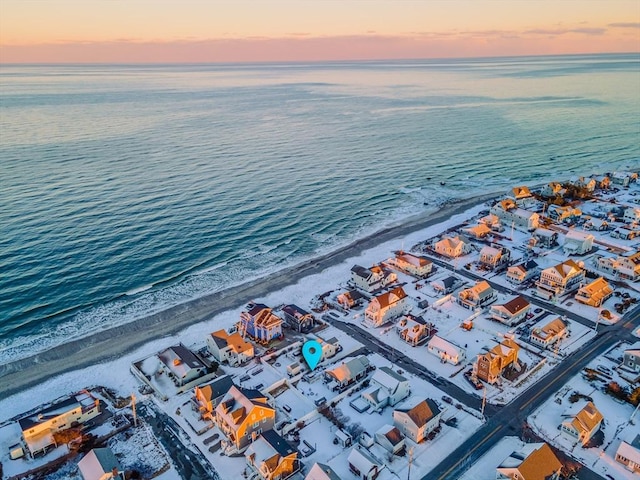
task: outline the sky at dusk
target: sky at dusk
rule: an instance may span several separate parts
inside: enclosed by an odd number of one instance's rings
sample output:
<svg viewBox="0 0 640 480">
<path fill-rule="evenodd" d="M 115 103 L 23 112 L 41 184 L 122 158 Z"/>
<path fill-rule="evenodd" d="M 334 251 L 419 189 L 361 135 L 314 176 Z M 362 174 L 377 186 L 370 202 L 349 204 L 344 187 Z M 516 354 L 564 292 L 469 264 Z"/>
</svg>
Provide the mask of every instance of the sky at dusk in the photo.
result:
<svg viewBox="0 0 640 480">
<path fill-rule="evenodd" d="M 640 51 L 640 0 L 273 0 L 0 0 L 0 63 L 223 62 L 344 60 L 461 57 Z"/>
</svg>

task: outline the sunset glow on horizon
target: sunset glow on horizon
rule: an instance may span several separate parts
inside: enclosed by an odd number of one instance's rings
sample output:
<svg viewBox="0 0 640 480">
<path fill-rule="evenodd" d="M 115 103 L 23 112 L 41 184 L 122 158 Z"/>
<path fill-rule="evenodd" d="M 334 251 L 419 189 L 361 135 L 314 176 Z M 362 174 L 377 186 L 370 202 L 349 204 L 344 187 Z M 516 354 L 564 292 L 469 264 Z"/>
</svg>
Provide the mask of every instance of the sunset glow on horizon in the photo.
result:
<svg viewBox="0 0 640 480">
<path fill-rule="evenodd" d="M 493 1 L 480 0 L 422 1 L 329 1 L 305 0 L 261 1 L 216 1 L 188 0 L 181 1 L 61 0 L 3 0 L 0 10 L 0 63 L 104 63 L 302 61 L 461 57 L 586 53 L 640 52 L 640 0 L 574 1 L 565 0 Z"/>
</svg>

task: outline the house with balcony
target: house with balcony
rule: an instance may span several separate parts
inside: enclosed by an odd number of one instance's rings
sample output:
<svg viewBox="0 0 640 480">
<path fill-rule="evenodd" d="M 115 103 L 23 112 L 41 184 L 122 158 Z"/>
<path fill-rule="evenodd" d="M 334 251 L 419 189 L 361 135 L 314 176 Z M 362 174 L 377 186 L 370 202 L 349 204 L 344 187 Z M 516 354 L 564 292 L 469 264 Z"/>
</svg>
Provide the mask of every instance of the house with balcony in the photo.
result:
<svg viewBox="0 0 640 480">
<path fill-rule="evenodd" d="M 531 443 L 527 444 L 519 450 L 512 453 L 497 467 L 496 476 L 496 480 L 559 480 L 563 466 L 547 443 Z"/>
<path fill-rule="evenodd" d="M 511 254 L 507 248 L 496 246 L 490 246 L 486 245 L 481 249 L 479 257 L 479 262 L 481 266 L 492 270 L 499 268 L 509 263 Z"/>
<path fill-rule="evenodd" d="M 506 277 L 508 281 L 514 284 L 521 284 L 535 277 L 539 272 L 539 267 L 537 263 L 533 260 L 529 260 L 519 264 L 508 267 L 506 274 Z"/>
<path fill-rule="evenodd" d="M 417 317 L 410 314 L 406 314 L 396 323 L 396 330 L 403 341 L 413 346 L 417 346 L 427 339 L 432 334 L 433 326 L 431 323 L 427 323 L 422 317 Z"/>
<path fill-rule="evenodd" d="M 306 333 L 313 329 L 315 321 L 314 316 L 310 313 L 294 304 L 284 305 L 282 309 L 284 320 L 289 327 L 296 331 Z"/>
<path fill-rule="evenodd" d="M 351 281 L 356 287 L 368 293 L 372 293 L 393 284 L 397 282 L 397 274 L 388 271 L 379 265 L 375 265 L 369 268 L 366 268 L 359 265 L 354 265 L 351 270 Z"/>
<path fill-rule="evenodd" d="M 554 205 L 549 205 L 547 212 L 547 216 L 557 223 L 570 223 L 574 222 L 579 219 L 582 215 L 582 211 L 579 209 L 568 205 L 564 206 Z"/>
<path fill-rule="evenodd" d="M 628 470 L 637 474 L 640 474 L 640 434 L 636 434 L 632 441 L 627 441 L 623 440 L 616 451 L 615 457 L 615 461 L 625 466 Z"/>
<path fill-rule="evenodd" d="M 294 448 L 283 438 L 274 431 L 270 430 L 264 432 L 252 443 L 247 448 L 244 455 L 250 474 L 249 478 L 264 480 L 284 480 L 300 470 L 300 464 L 298 456 L 298 451 Z"/>
<path fill-rule="evenodd" d="M 561 432 L 583 445 L 587 444 L 594 434 L 599 430 L 604 418 L 601 413 L 591 401 L 582 401 L 574 404 L 562 414 L 562 418 L 564 418 L 560 426 Z"/>
<path fill-rule="evenodd" d="M 465 238 L 458 236 L 451 237 L 446 237 L 434 243 L 434 251 L 438 254 L 450 258 L 457 258 L 469 254 L 473 249 L 472 245 Z"/>
<path fill-rule="evenodd" d="M 570 259 L 551 267 L 542 270 L 539 280 L 536 283 L 536 294 L 542 298 L 549 299 L 559 296 L 577 289 L 584 280 L 585 273 L 581 265 Z"/>
<path fill-rule="evenodd" d="M 267 344 L 272 340 L 282 338 L 282 325 L 283 321 L 280 317 L 273 313 L 272 309 L 263 304 L 257 303 L 250 303 L 245 310 L 241 312 L 239 331 L 243 337 L 247 335 L 258 343 Z"/>
<path fill-rule="evenodd" d="M 249 342 L 245 341 L 239 333 L 228 334 L 225 330 L 221 329 L 210 334 L 207 338 L 207 349 L 216 360 L 221 363 L 227 363 L 231 366 L 239 366 L 247 362 L 254 357 L 254 346 Z"/>
<path fill-rule="evenodd" d="M 199 411 L 201 418 L 214 421 L 214 411 L 217 406 L 234 384 L 230 375 L 224 375 L 204 385 L 194 387 L 194 397 L 193 399 L 195 408 Z"/>
<path fill-rule="evenodd" d="M 521 295 L 515 297 L 503 304 L 495 305 L 491 306 L 490 313 L 491 311 L 491 318 L 511 327 L 524 320 L 530 310 L 530 303 Z"/>
<path fill-rule="evenodd" d="M 161 364 L 161 368 L 174 383 L 177 387 L 181 387 L 203 376 L 207 373 L 207 366 L 199 356 L 181 344 L 172 346 L 158 353 L 157 356 Z"/>
<path fill-rule="evenodd" d="M 544 228 L 535 229 L 529 242 L 529 245 L 533 247 L 543 248 L 547 249 L 555 247 L 558 243 L 558 238 L 559 236 L 557 232 Z"/>
<path fill-rule="evenodd" d="M 371 365 L 367 357 L 363 355 L 361 355 L 342 362 L 341 364 L 331 369 L 327 369 L 324 373 L 324 382 L 334 391 L 342 391 L 354 384 L 367 377 L 368 373 L 372 371 L 375 367 Z"/>
<path fill-rule="evenodd" d="M 575 255 L 583 255 L 590 252 L 593 248 L 595 237 L 591 234 L 574 230 L 569 230 L 566 234 L 564 239 L 563 250 L 566 255 L 572 254 Z"/>
<path fill-rule="evenodd" d="M 615 258 L 609 257 L 600 257 L 597 263 L 598 269 L 616 278 L 636 281 L 640 280 L 640 251 L 637 251 L 619 255 Z"/>
<path fill-rule="evenodd" d="M 505 199 L 498 202 L 491 208 L 490 213 L 494 215 L 500 219 L 501 223 L 507 227 L 511 226 L 516 229 L 522 231 L 532 231 L 539 226 L 540 221 L 540 217 L 538 213 L 523 209 L 517 206 L 516 202 L 510 199 Z"/>
<path fill-rule="evenodd" d="M 529 334 L 529 341 L 534 344 L 542 348 L 548 348 L 568 335 L 567 325 L 559 316 L 554 319 L 547 322 L 542 326 L 536 326 L 532 328 Z"/>
<path fill-rule="evenodd" d="M 599 307 L 609 298 L 613 295 L 613 289 L 609 283 L 602 277 L 600 277 L 579 288 L 574 298 L 579 302 L 594 307 Z"/>
<path fill-rule="evenodd" d="M 434 335 L 428 343 L 427 348 L 430 353 L 440 358 L 441 362 L 445 362 L 457 365 L 461 362 L 465 361 L 466 357 L 466 350 L 453 342 L 437 335 Z"/>
<path fill-rule="evenodd" d="M 18 423 L 22 433 L 22 437 L 31 457 L 45 452 L 51 447 L 57 447 L 56 434 L 76 426 L 80 426 L 97 416 L 101 413 L 99 400 L 95 398 L 87 391 L 83 391 L 55 402 L 34 413 L 18 419 Z"/>
<path fill-rule="evenodd" d="M 399 286 L 392 290 L 377 296 L 372 299 L 365 312 L 365 323 L 374 327 L 378 327 L 388 322 L 397 318 L 403 314 L 408 301 L 408 297 L 403 288 Z"/>
<path fill-rule="evenodd" d="M 411 392 L 409 380 L 388 367 L 384 366 L 378 368 L 370 379 L 369 387 L 361 393 L 361 397 L 372 407 L 372 411 L 381 411 L 387 406 L 394 406 L 409 396 Z"/>
<path fill-rule="evenodd" d="M 378 429 L 375 434 L 375 442 L 390 454 L 395 455 L 400 454 L 405 447 L 405 440 L 400 431 L 397 427 L 387 424 Z"/>
<path fill-rule="evenodd" d="M 472 375 L 481 380 L 491 384 L 496 384 L 507 367 L 519 368 L 518 360 L 519 346 L 515 341 L 509 338 L 505 338 L 502 342 L 485 353 L 478 354 L 477 359 L 473 366 Z"/>
<path fill-rule="evenodd" d="M 560 183 L 556 182 L 551 182 L 542 187 L 540 191 L 541 196 L 549 198 L 554 198 L 558 197 L 562 198 L 567 194 L 566 190 Z"/>
<path fill-rule="evenodd" d="M 465 308 L 471 309 L 482 308 L 496 301 L 497 295 L 495 291 L 486 280 L 478 281 L 474 286 L 463 290 L 458 293 L 458 303 Z"/>
<path fill-rule="evenodd" d="M 417 443 L 424 441 L 439 425 L 441 420 L 442 412 L 436 402 L 429 398 L 424 399 L 417 397 L 413 397 L 404 402 L 401 407 L 397 408 L 393 411 L 393 418 L 394 426 L 406 437 Z"/>
<path fill-rule="evenodd" d="M 223 450 L 226 454 L 231 455 L 242 453 L 250 443 L 256 440 L 262 433 L 273 429 L 275 422 L 275 410 L 268 402 L 267 397 L 258 390 L 243 388 L 233 385 L 214 409 L 214 420 L 216 425 L 226 437 L 222 444 Z"/>
<path fill-rule="evenodd" d="M 427 258 L 400 251 L 396 253 L 393 263 L 400 270 L 419 278 L 426 278 L 431 274 L 433 267 L 433 263 Z"/>
</svg>

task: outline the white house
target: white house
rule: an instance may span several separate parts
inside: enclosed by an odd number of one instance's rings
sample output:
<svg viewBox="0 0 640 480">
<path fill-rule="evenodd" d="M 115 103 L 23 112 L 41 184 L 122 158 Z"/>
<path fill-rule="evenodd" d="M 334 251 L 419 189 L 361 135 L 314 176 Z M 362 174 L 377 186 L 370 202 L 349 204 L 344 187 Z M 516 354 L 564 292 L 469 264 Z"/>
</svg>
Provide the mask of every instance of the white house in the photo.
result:
<svg viewBox="0 0 640 480">
<path fill-rule="evenodd" d="M 625 172 L 614 172 L 611 176 L 611 183 L 615 185 L 618 185 L 624 187 L 628 187 L 631 180 L 631 176 L 629 173 Z"/>
<path fill-rule="evenodd" d="M 625 223 L 635 223 L 640 222 L 640 207 L 629 207 L 624 210 L 624 212 L 623 219 Z"/>
<path fill-rule="evenodd" d="M 515 451 L 498 466 L 496 472 L 496 480 L 558 480 L 563 466 L 551 449 L 546 443 L 530 443 L 525 445 L 519 451 Z"/>
<path fill-rule="evenodd" d="M 538 227 L 540 219 L 538 213 L 532 212 L 518 207 L 515 201 L 508 198 L 497 203 L 491 208 L 490 213 L 498 217 L 503 224 L 507 227 L 512 226 L 516 229 L 524 231 L 531 231 Z"/>
<path fill-rule="evenodd" d="M 530 309 L 530 304 L 523 296 L 517 296 L 504 304 L 496 305 L 491 306 L 491 318 L 507 325 L 510 326 L 514 325 L 525 319 L 526 316 Z"/>
<path fill-rule="evenodd" d="M 478 282 L 473 286 L 463 290 L 458 293 L 458 301 L 463 307 L 471 309 L 480 308 L 484 307 L 495 301 L 497 297 L 495 290 L 490 285 L 487 281 L 483 280 Z"/>
<path fill-rule="evenodd" d="M 554 231 L 544 228 L 538 228 L 533 231 L 532 238 L 530 241 L 530 245 L 541 248 L 550 248 L 554 247 L 557 243 L 558 239 L 558 233 Z"/>
<path fill-rule="evenodd" d="M 640 342 L 635 342 L 637 343 L 632 344 L 629 348 L 624 350 L 623 357 L 623 366 L 628 369 L 640 373 Z"/>
<path fill-rule="evenodd" d="M 433 264 L 429 259 L 404 252 L 398 252 L 395 257 L 394 262 L 393 262 L 397 268 L 410 274 L 420 278 L 425 278 L 432 272 Z"/>
<path fill-rule="evenodd" d="M 388 452 L 395 455 L 402 451 L 405 446 L 405 440 L 398 428 L 392 425 L 384 424 L 375 434 L 375 442 L 381 446 Z"/>
<path fill-rule="evenodd" d="M 616 452 L 615 458 L 616 462 L 623 464 L 628 470 L 640 475 L 640 433 L 634 437 L 632 441 L 622 441 Z"/>
<path fill-rule="evenodd" d="M 539 270 L 538 264 L 534 260 L 530 260 L 519 264 L 508 267 L 506 275 L 507 280 L 512 283 L 517 284 L 521 284 L 526 281 L 534 277 L 538 274 Z"/>
<path fill-rule="evenodd" d="M 537 287 L 536 294 L 543 298 L 549 299 L 555 296 L 561 295 L 567 292 L 577 289 L 584 278 L 585 273 L 581 265 L 570 259 L 541 271 L 540 279 L 536 283 Z"/>
<path fill-rule="evenodd" d="M 594 239 L 594 235 L 574 230 L 570 230 L 566 233 L 563 248 L 564 254 L 571 254 L 582 255 L 591 251 L 593 247 Z"/>
<path fill-rule="evenodd" d="M 486 245 L 481 249 L 479 257 L 479 262 L 481 265 L 490 269 L 495 269 L 508 263 L 510 259 L 510 252 L 507 248 L 490 246 Z"/>
<path fill-rule="evenodd" d="M 367 480 L 374 480 L 379 474 L 384 467 L 383 463 L 374 458 L 369 451 L 358 445 L 351 450 L 347 459 L 349 465 L 349 469 L 358 479 Z"/>
<path fill-rule="evenodd" d="M 341 480 L 337 473 L 330 467 L 328 465 L 316 462 L 309 471 L 309 473 L 305 476 L 305 480 Z"/>
<path fill-rule="evenodd" d="M 419 443 L 426 439 L 429 435 L 440 423 L 442 412 L 434 400 L 429 398 L 425 399 L 421 399 L 417 397 L 413 397 L 404 402 L 402 407 L 396 408 L 393 412 L 393 418 L 394 424 L 404 436 L 409 438 L 415 442 Z"/>
<path fill-rule="evenodd" d="M 358 356 L 344 361 L 339 365 L 331 369 L 324 370 L 324 380 L 334 391 L 338 390 L 341 391 L 345 389 L 349 386 L 362 379 L 373 369 L 367 357 L 363 355 Z"/>
<path fill-rule="evenodd" d="M 372 299 L 365 312 L 365 322 L 370 325 L 376 327 L 380 326 L 391 320 L 395 319 L 403 314 L 408 299 L 407 295 L 402 287 L 398 286 L 389 292 L 377 296 Z"/>
<path fill-rule="evenodd" d="M 397 281 L 397 277 L 395 273 L 387 271 L 378 265 L 375 265 L 370 268 L 366 268 L 359 265 L 354 265 L 351 270 L 351 280 L 355 286 L 369 293 L 371 293 L 394 283 Z"/>
<path fill-rule="evenodd" d="M 423 319 L 410 314 L 406 314 L 400 319 L 396 325 L 396 329 L 401 339 L 413 346 L 417 346 L 418 345 L 431 334 L 433 325 L 429 323 L 429 324 Z"/>
<path fill-rule="evenodd" d="M 447 278 L 431 281 L 431 285 L 436 292 L 443 294 L 447 294 L 452 293 L 456 285 L 460 281 L 456 277 L 452 276 L 448 276 Z"/>
<path fill-rule="evenodd" d="M 631 253 L 620 255 L 616 258 L 606 257 L 600 257 L 597 264 L 599 269 L 615 277 L 635 281 L 640 280 L 640 251 L 636 251 Z"/>
<path fill-rule="evenodd" d="M 472 251 L 472 245 L 460 236 L 453 237 L 446 237 L 435 243 L 434 248 L 435 252 L 441 255 L 451 258 L 455 258 L 466 255 Z"/>
<path fill-rule="evenodd" d="M 437 335 L 434 335 L 428 343 L 427 348 L 430 353 L 440 358 L 442 362 L 447 362 L 456 365 L 465 360 L 466 358 L 466 350 L 456 344 Z"/>
<path fill-rule="evenodd" d="M 78 467 L 84 480 L 125 480 L 125 473 L 112 451 L 108 448 L 94 448 L 78 462 Z"/>
<path fill-rule="evenodd" d="M 173 380 L 176 386 L 183 386 L 196 379 L 202 376 L 206 373 L 207 368 L 203 361 L 192 352 L 180 343 L 180 344 L 172 346 L 158 353 L 158 358 L 163 365 L 163 369 Z"/>
<path fill-rule="evenodd" d="M 389 367 L 384 366 L 378 368 L 370 379 L 369 387 L 361 393 L 363 399 L 369 403 L 374 411 L 382 410 L 387 406 L 394 406 L 409 396 L 411 392 L 408 379 L 397 373 Z"/>
<path fill-rule="evenodd" d="M 562 416 L 565 419 L 560 426 L 560 431 L 573 439 L 585 445 L 599 429 L 603 421 L 603 417 L 601 413 L 591 401 L 582 401 L 575 404 L 568 409 Z"/>
<path fill-rule="evenodd" d="M 219 330 L 210 334 L 207 338 L 207 346 L 210 353 L 221 363 L 226 362 L 231 366 L 236 366 L 244 364 L 254 356 L 254 346 L 249 342 L 245 341 L 239 333 L 228 334 L 225 330 Z"/>
<path fill-rule="evenodd" d="M 537 326 L 531 329 L 529 336 L 529 340 L 533 343 L 543 348 L 547 348 L 563 338 L 567 336 L 567 325 L 558 317 L 543 325 L 542 327 Z"/>
</svg>

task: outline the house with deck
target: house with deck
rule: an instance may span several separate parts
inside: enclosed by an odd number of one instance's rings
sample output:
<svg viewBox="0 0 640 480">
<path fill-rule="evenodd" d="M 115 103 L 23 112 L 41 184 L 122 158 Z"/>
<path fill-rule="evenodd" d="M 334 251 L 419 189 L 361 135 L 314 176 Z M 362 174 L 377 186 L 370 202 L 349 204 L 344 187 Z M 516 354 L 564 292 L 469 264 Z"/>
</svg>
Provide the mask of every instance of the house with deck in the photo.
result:
<svg viewBox="0 0 640 480">
<path fill-rule="evenodd" d="M 434 250 L 437 254 L 451 258 L 455 258 L 469 254 L 473 249 L 472 245 L 465 239 L 459 236 L 455 236 L 451 237 L 446 237 L 434 243 Z"/>
<path fill-rule="evenodd" d="M 512 366 L 519 369 L 518 361 L 519 345 L 513 340 L 509 338 L 505 338 L 501 343 L 484 353 L 478 354 L 477 359 L 473 366 L 472 375 L 481 380 L 491 384 L 497 383 L 506 368 Z"/>
<path fill-rule="evenodd" d="M 384 366 L 378 368 L 370 379 L 369 387 L 361 393 L 361 397 L 372 407 L 372 411 L 381 411 L 387 406 L 394 406 L 409 396 L 411 392 L 409 380 L 396 372 L 389 367 Z"/>
<path fill-rule="evenodd" d="M 424 399 L 417 397 L 412 397 L 405 402 L 401 407 L 397 408 L 393 411 L 393 418 L 394 426 L 406 437 L 417 443 L 424 441 L 439 425 L 441 420 L 442 412 L 436 402 L 429 398 Z"/>
<path fill-rule="evenodd" d="M 625 254 L 619 255 L 615 258 L 609 257 L 600 257 L 597 263 L 598 269 L 616 278 L 635 281 L 640 280 L 640 251 L 634 251 Z"/>
<path fill-rule="evenodd" d="M 532 279 L 537 275 L 539 271 L 539 267 L 537 263 L 533 260 L 529 260 L 519 264 L 508 267 L 506 277 L 508 281 L 514 284 L 521 284 L 528 280 Z"/>
<path fill-rule="evenodd" d="M 177 387 L 181 387 L 203 376 L 207 373 L 207 366 L 199 356 L 181 344 L 172 346 L 158 353 L 157 356 L 161 364 L 161 368 L 174 383 Z"/>
<path fill-rule="evenodd" d="M 254 346 L 249 342 L 245 341 L 239 333 L 228 334 L 225 330 L 221 329 L 210 334 L 207 338 L 207 349 L 216 360 L 221 363 L 227 363 L 231 366 L 239 366 L 247 362 L 254 357 Z"/>
<path fill-rule="evenodd" d="M 581 265 L 570 259 L 556 265 L 542 270 L 539 280 L 536 283 L 536 294 L 542 298 L 549 299 L 559 296 L 577 289 L 583 281 L 585 274 Z"/>
<path fill-rule="evenodd" d="M 433 263 L 428 259 L 424 257 L 401 251 L 396 253 L 393 263 L 397 268 L 409 274 L 419 278 L 425 278 L 431 274 L 433 267 Z"/>
<path fill-rule="evenodd" d="M 194 405 L 200 413 L 201 418 L 214 421 L 214 411 L 217 406 L 234 384 L 231 375 L 224 375 L 204 385 L 194 387 Z"/>
<path fill-rule="evenodd" d="M 613 295 L 613 289 L 609 283 L 602 277 L 600 277 L 579 288 L 574 298 L 579 302 L 594 307 L 599 307 L 609 298 Z"/>
<path fill-rule="evenodd" d="M 511 256 L 510 252 L 507 248 L 498 246 L 490 246 L 486 245 L 481 249 L 479 257 L 479 262 L 481 266 L 492 270 L 496 269 L 508 264 Z"/>
<path fill-rule="evenodd" d="M 359 265 L 354 265 L 351 270 L 351 281 L 355 286 L 368 293 L 372 293 L 393 284 L 397 282 L 397 274 L 388 271 L 379 265 L 375 265 L 369 268 L 366 268 Z"/>
<path fill-rule="evenodd" d="M 445 362 L 457 365 L 461 362 L 465 361 L 466 357 L 466 350 L 453 342 L 437 335 L 434 335 L 428 343 L 427 348 L 430 353 L 440 358 L 441 362 Z"/>
<path fill-rule="evenodd" d="M 283 337 L 282 328 L 283 321 L 280 317 L 273 313 L 272 309 L 261 303 L 249 303 L 245 311 L 241 311 L 239 331 L 243 337 L 247 335 L 258 343 L 267 344 L 273 340 Z"/>
<path fill-rule="evenodd" d="M 497 468 L 496 473 L 496 480 L 559 480 L 563 466 L 548 444 L 543 442 L 539 443 L 528 443 L 518 450 L 513 452 L 505 459 L 501 463 Z"/>
<path fill-rule="evenodd" d="M 554 318 L 556 319 L 546 322 L 542 327 L 536 326 L 530 330 L 529 337 L 530 342 L 542 348 L 548 348 L 564 338 L 568 335 L 567 324 L 559 317 Z"/>
<path fill-rule="evenodd" d="M 538 213 L 523 209 L 518 206 L 515 201 L 509 199 L 505 199 L 498 202 L 491 208 L 490 213 L 498 217 L 503 225 L 507 227 L 511 226 L 516 229 L 522 231 L 532 231 L 539 226 L 540 221 L 540 217 Z"/>
<path fill-rule="evenodd" d="M 413 346 L 417 346 L 427 339 L 432 334 L 433 326 L 431 323 L 427 323 L 422 317 L 417 317 L 410 314 L 406 314 L 396 323 L 396 330 L 400 338 L 407 343 Z"/>
<path fill-rule="evenodd" d="M 361 380 L 367 377 L 368 373 L 372 371 L 375 367 L 371 365 L 367 357 L 363 355 L 352 358 L 345 361 L 333 368 L 325 370 L 324 375 L 324 382 L 334 391 L 342 391 Z"/>
<path fill-rule="evenodd" d="M 462 228 L 462 232 L 466 235 L 474 238 L 478 240 L 484 239 L 490 234 L 492 234 L 492 230 L 487 224 L 483 223 L 479 223 L 479 224 L 468 227 Z"/>
<path fill-rule="evenodd" d="M 284 480 L 300 470 L 300 463 L 298 457 L 298 451 L 294 448 L 283 438 L 274 431 L 270 430 L 264 432 L 252 443 L 247 448 L 244 455 L 249 472 L 249 478 L 265 480 Z"/>
<path fill-rule="evenodd" d="M 490 310 L 491 318 L 511 327 L 524 320 L 530 310 L 530 304 L 523 296 L 519 295 L 503 304 L 492 305 Z"/>
<path fill-rule="evenodd" d="M 590 252 L 593 248 L 594 241 L 595 239 L 593 235 L 589 233 L 574 230 L 570 230 L 566 233 L 563 246 L 563 250 L 566 255 L 572 254 L 575 255 L 583 255 Z"/>
<path fill-rule="evenodd" d="M 566 190 L 560 183 L 556 182 L 550 182 L 542 187 L 540 191 L 541 196 L 549 198 L 554 198 L 558 197 L 563 198 L 566 194 Z"/>
<path fill-rule="evenodd" d="M 555 205 L 550 205 L 547 210 L 547 216 L 557 223 L 571 223 L 577 220 L 582 216 L 582 212 L 580 209 L 567 205 L 563 206 Z"/>
<path fill-rule="evenodd" d="M 458 292 L 457 302 L 465 308 L 471 309 L 482 308 L 496 301 L 497 295 L 495 291 L 487 281 L 483 280 L 478 282 L 473 286 Z"/>
<path fill-rule="evenodd" d="M 356 290 L 349 290 L 338 295 L 336 300 L 341 307 L 347 310 L 359 307 L 362 303 L 365 297 L 360 291 Z"/>
<path fill-rule="evenodd" d="M 408 301 L 408 297 L 403 288 L 400 285 L 392 290 L 374 297 L 369 304 L 365 312 L 365 321 L 369 326 L 378 327 L 392 320 L 397 318 L 403 314 Z"/>
<path fill-rule="evenodd" d="M 591 401 L 582 401 L 574 404 L 561 415 L 564 419 L 560 425 L 560 429 L 562 433 L 577 441 L 583 445 L 587 444 L 594 434 L 599 430 L 604 418 L 601 413 Z"/>
<path fill-rule="evenodd" d="M 282 309 L 284 320 L 289 327 L 296 331 L 306 333 L 313 329 L 315 321 L 314 316 L 310 313 L 294 304 L 287 304 Z"/>
<path fill-rule="evenodd" d="M 555 247 L 558 243 L 559 236 L 557 232 L 544 228 L 535 229 L 529 242 L 529 246 L 548 249 Z"/>
</svg>

